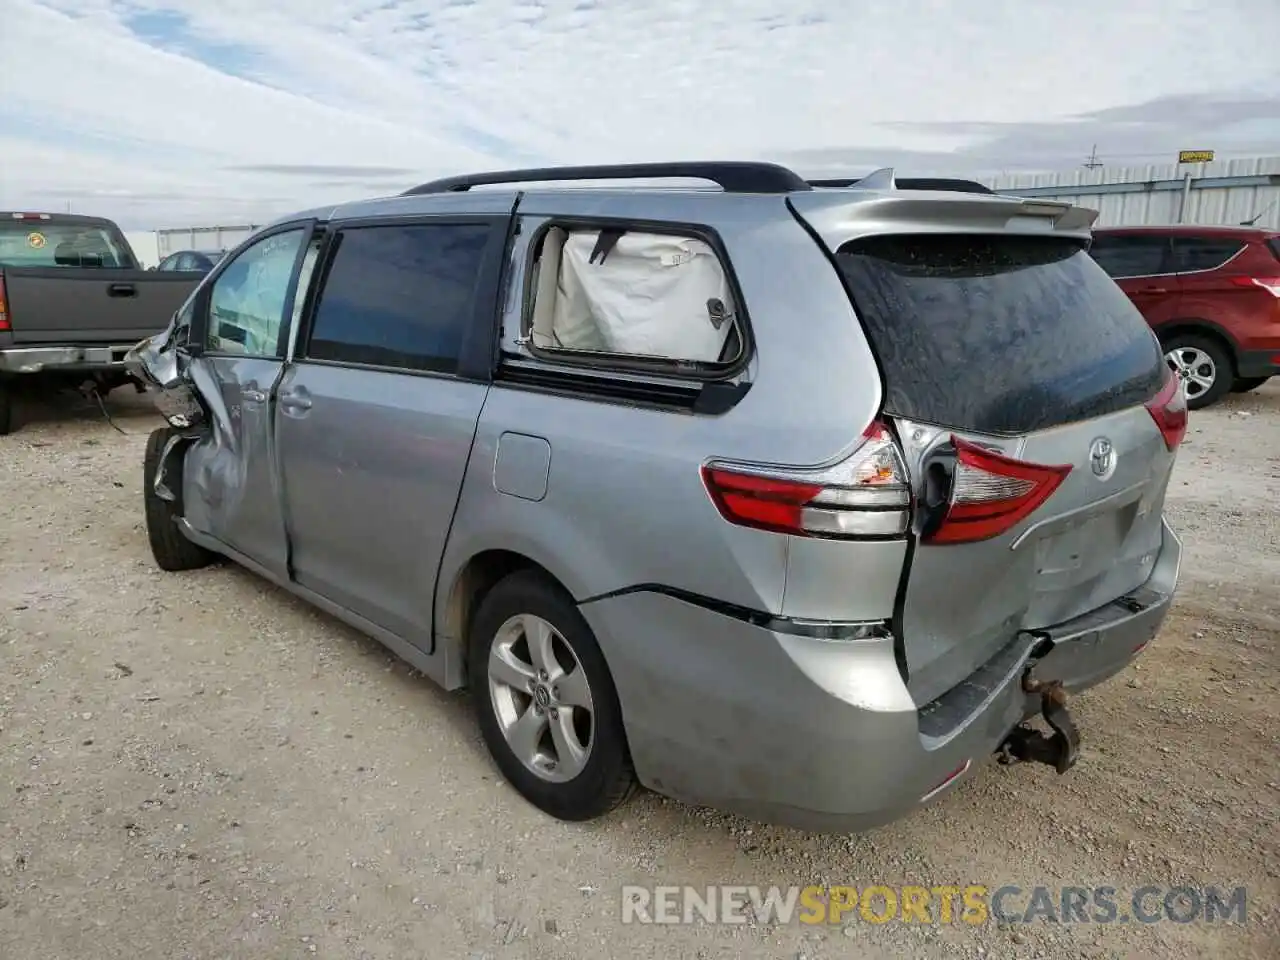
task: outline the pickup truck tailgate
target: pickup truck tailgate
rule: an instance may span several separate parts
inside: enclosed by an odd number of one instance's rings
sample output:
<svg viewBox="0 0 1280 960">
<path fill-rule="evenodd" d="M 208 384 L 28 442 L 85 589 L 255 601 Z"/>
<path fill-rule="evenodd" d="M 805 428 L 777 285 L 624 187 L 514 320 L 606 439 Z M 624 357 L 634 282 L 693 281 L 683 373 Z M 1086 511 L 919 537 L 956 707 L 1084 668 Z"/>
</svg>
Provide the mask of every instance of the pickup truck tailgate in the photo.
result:
<svg viewBox="0 0 1280 960">
<path fill-rule="evenodd" d="M 202 274 L 95 268 L 39 267 L 5 267 L 3 271 L 14 345 L 99 343 L 132 344 L 165 328 L 172 315 L 202 279 Z"/>
</svg>

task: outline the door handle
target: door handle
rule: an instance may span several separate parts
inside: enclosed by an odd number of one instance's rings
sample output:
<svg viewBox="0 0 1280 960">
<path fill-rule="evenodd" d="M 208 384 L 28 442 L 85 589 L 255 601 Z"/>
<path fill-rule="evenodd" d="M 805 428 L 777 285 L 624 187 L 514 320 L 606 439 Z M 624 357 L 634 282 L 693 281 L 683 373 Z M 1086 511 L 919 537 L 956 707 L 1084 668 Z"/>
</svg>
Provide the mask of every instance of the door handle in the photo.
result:
<svg viewBox="0 0 1280 960">
<path fill-rule="evenodd" d="M 279 404 L 282 409 L 301 411 L 309 410 L 312 406 L 312 402 L 309 397 L 299 394 L 292 393 L 279 395 Z"/>
<path fill-rule="evenodd" d="M 109 297 L 132 297 L 136 296 L 137 290 L 133 284 L 115 283 L 108 286 L 107 292 Z"/>
<path fill-rule="evenodd" d="M 242 400 L 247 403 L 259 404 L 263 403 L 267 400 L 267 396 L 265 392 L 255 389 L 244 389 L 242 392 Z"/>
</svg>

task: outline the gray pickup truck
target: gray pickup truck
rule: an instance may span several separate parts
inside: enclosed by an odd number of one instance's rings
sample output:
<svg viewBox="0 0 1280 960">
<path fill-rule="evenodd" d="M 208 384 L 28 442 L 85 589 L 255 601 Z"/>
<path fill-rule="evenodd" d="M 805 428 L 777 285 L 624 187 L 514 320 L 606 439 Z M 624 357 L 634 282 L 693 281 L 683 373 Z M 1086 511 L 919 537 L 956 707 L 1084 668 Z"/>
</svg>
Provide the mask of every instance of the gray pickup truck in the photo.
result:
<svg viewBox="0 0 1280 960">
<path fill-rule="evenodd" d="M 17 377 L 38 376 L 71 385 L 92 381 L 104 393 L 131 380 L 123 365 L 124 354 L 137 342 L 165 328 L 171 316 L 204 276 L 200 271 L 145 271 L 119 227 L 107 219 L 67 214 L 0 212 L 0 436 L 12 430 L 12 390 Z"/>
</svg>

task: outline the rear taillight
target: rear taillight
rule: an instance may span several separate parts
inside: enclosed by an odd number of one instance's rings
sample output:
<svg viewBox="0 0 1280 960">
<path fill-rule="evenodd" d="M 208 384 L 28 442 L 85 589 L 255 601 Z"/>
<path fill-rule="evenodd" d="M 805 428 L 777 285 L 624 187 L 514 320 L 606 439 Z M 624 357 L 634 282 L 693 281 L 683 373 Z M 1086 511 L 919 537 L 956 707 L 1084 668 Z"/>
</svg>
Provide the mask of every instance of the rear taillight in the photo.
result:
<svg viewBox="0 0 1280 960">
<path fill-rule="evenodd" d="M 723 518 L 737 525 L 799 536 L 844 539 L 901 537 L 909 528 L 911 499 L 905 464 L 893 438 L 885 427 L 877 422 L 867 429 L 865 442 L 845 461 L 818 471 L 757 468 L 753 466 L 713 462 L 701 468 L 704 485 Z"/>
<path fill-rule="evenodd" d="M 1271 276 L 1267 277 L 1239 276 L 1230 277 L 1232 285 L 1244 287 L 1255 287 L 1260 288 L 1280 300 L 1280 277 Z"/>
<path fill-rule="evenodd" d="M 953 436 L 952 441 L 956 451 L 955 471 L 946 512 L 936 529 L 923 538 L 925 542 L 936 544 L 971 543 L 990 539 L 1007 532 L 1032 513 L 1048 499 L 1071 471 L 1071 465 L 1043 465 L 1016 460 Z"/>
<path fill-rule="evenodd" d="M 1188 420 L 1188 409 L 1185 396 L 1180 379 L 1175 375 L 1170 375 L 1157 395 L 1145 405 L 1160 431 L 1170 452 L 1176 450 L 1185 436 Z"/>
<path fill-rule="evenodd" d="M 7 331 L 11 330 L 4 277 L 0 274 L 0 331 Z"/>
</svg>

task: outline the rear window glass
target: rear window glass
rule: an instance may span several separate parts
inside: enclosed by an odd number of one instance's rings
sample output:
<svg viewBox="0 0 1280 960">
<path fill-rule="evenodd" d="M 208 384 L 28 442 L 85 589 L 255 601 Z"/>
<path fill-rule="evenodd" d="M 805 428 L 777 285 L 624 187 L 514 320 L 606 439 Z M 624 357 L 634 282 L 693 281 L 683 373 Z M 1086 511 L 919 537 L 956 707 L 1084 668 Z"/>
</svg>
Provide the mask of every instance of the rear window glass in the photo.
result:
<svg viewBox="0 0 1280 960">
<path fill-rule="evenodd" d="M 1091 255 L 1111 277 L 1119 279 L 1158 275 L 1167 271 L 1170 243 L 1168 236 L 1144 234 L 1113 235 L 1095 234 L 1090 249 Z"/>
<path fill-rule="evenodd" d="M 1273 238 L 1267 241 L 1269 247 L 1278 260 L 1280 260 L 1280 238 Z"/>
<path fill-rule="evenodd" d="M 1179 272 L 1211 271 L 1220 267 L 1242 250 L 1245 244 L 1239 239 L 1211 237 L 1179 236 L 1174 239 L 1175 263 Z"/>
<path fill-rule="evenodd" d="M 956 429 L 999 434 L 1025 433 L 1112 412 L 1148 400 L 1161 386 L 1166 371 L 1154 336 L 1124 293 L 1078 243 L 1060 238 L 998 236 L 916 235 L 869 238 L 844 245 L 836 257 L 885 376 L 887 413 Z"/>
<path fill-rule="evenodd" d="M 112 229 L 100 226 L 32 220 L 0 220 L 0 264 L 16 267 L 90 267 L 130 268 L 135 265 L 120 236 Z"/>
</svg>

